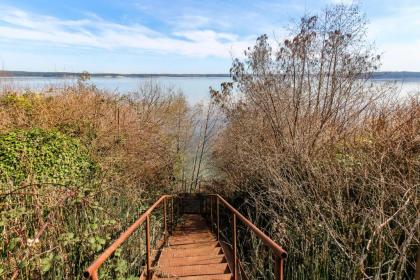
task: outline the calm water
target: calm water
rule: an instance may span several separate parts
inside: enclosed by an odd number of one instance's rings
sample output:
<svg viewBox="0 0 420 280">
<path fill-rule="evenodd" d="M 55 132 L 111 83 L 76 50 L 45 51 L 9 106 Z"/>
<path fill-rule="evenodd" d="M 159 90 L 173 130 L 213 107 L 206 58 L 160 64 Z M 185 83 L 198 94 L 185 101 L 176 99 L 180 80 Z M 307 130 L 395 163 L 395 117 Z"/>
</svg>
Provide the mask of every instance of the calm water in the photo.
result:
<svg viewBox="0 0 420 280">
<path fill-rule="evenodd" d="M 187 98 L 189 102 L 194 103 L 209 99 L 209 86 L 219 90 L 221 82 L 229 81 L 231 78 L 223 77 L 165 77 L 143 78 L 129 78 L 125 77 L 113 78 L 101 78 L 93 77 L 90 82 L 96 85 L 98 88 L 117 92 L 126 93 L 137 90 L 142 83 L 152 81 L 159 83 L 163 86 L 181 90 Z M 0 86 L 3 84 L 10 84 L 14 87 L 19 88 L 41 89 L 47 86 L 69 84 L 76 82 L 77 80 L 73 78 L 55 78 L 33 77 L 15 77 L 13 78 L 0 78 Z"/>
<path fill-rule="evenodd" d="M 200 101 L 207 100 L 209 96 L 209 87 L 219 89 L 221 83 L 230 80 L 230 78 L 224 77 L 165 77 L 143 78 L 129 78 L 125 77 L 115 78 L 98 78 L 96 77 L 91 79 L 91 82 L 101 89 L 126 93 L 137 90 L 141 83 L 152 80 L 159 83 L 164 86 L 182 90 L 190 103 L 196 103 Z M 55 78 L 33 77 L 17 77 L 13 78 L 0 78 L 0 86 L 6 84 L 10 84 L 14 87 L 19 88 L 41 89 L 48 86 L 55 85 L 69 84 L 73 83 L 77 80 L 73 78 Z M 396 94 L 402 97 L 406 97 L 414 94 L 420 92 L 420 79 L 412 79 L 410 80 L 401 80 L 395 81 Z M 386 80 L 375 80 L 375 83 L 379 83 L 390 82 Z"/>
</svg>

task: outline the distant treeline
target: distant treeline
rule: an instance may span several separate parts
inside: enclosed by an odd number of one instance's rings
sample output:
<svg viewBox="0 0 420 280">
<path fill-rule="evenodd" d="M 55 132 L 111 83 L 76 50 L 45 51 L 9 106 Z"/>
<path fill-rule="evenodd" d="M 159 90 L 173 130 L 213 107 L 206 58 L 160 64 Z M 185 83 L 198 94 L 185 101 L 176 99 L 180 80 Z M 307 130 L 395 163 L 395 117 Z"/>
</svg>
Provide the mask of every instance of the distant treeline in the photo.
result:
<svg viewBox="0 0 420 280">
<path fill-rule="evenodd" d="M 159 77 L 229 77 L 229 74 L 130 74 L 108 73 L 90 73 L 90 77 L 109 77 L 113 78 L 122 77 L 138 78 Z M 40 72 L 18 71 L 0 71 L 0 77 L 78 77 L 83 73 L 75 72 Z"/>
<path fill-rule="evenodd" d="M 168 73 L 158 74 L 149 74 L 145 73 L 141 74 L 131 74 L 109 73 L 90 73 L 90 77 L 102 77 L 115 78 L 122 77 L 137 78 L 170 77 L 230 77 L 230 74 L 172 74 Z M 0 77 L 61 77 L 59 78 L 68 77 L 78 77 L 83 73 L 75 72 L 40 72 L 18 71 L 0 71 Z M 372 75 L 372 79 L 400 80 L 407 79 L 420 79 L 420 72 L 413 72 L 405 71 L 395 72 L 385 71 L 383 72 L 374 72 Z"/>
<path fill-rule="evenodd" d="M 372 78 L 375 79 L 411 79 L 416 78 L 414 79 L 420 78 L 420 72 L 412 72 L 406 71 L 402 71 L 400 72 L 374 72 Z"/>
</svg>

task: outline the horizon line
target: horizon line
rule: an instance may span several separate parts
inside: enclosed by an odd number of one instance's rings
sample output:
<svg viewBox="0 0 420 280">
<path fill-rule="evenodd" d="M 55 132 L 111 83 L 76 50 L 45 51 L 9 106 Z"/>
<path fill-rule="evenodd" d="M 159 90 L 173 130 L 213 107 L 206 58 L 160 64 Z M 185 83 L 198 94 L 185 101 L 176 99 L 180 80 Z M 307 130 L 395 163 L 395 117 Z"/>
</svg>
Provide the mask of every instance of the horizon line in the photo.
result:
<svg viewBox="0 0 420 280">
<path fill-rule="evenodd" d="M 77 77 L 86 72 L 92 77 L 105 77 L 114 78 L 123 77 L 132 78 L 175 77 L 192 77 L 227 78 L 232 76 L 228 73 L 156 73 L 124 73 L 102 72 L 91 73 L 87 71 L 78 72 L 56 71 L 32 71 L 10 70 L 0 70 L 0 78 L 27 77 L 52 78 L 56 78 Z M 417 79 L 420 78 L 420 71 L 378 71 L 371 73 L 373 79 L 408 79 L 413 78 Z"/>
</svg>

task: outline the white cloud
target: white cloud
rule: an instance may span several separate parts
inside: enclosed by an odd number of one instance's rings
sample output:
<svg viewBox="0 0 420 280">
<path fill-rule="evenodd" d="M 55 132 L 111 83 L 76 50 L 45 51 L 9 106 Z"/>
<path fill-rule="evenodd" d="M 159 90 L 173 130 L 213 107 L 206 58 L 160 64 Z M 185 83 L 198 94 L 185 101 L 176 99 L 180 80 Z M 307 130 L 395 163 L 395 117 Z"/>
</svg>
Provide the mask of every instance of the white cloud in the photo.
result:
<svg viewBox="0 0 420 280">
<path fill-rule="evenodd" d="M 212 56 L 227 58 L 232 55 L 238 55 L 247 47 L 253 44 L 253 40 L 242 39 L 234 34 L 198 29 L 203 25 L 207 23 L 205 18 L 190 18 L 195 23 L 189 26 L 197 29 L 179 30 L 171 34 L 164 34 L 141 25 L 124 25 L 104 20 L 96 16 L 92 16 L 78 20 L 64 20 L 54 17 L 35 14 L 7 7 L 0 7 L 0 38 L 4 40 L 37 42 L 52 45 L 76 46 L 109 49 L 122 48 L 151 51 L 162 53 L 170 53 L 201 57 Z"/>
<path fill-rule="evenodd" d="M 239 41 L 239 40 L 238 36 L 229 33 L 215 32 L 211 30 L 192 30 L 188 31 L 185 31 L 173 33 L 176 35 L 187 39 L 194 42 L 209 42 L 221 40 L 226 40 L 230 42 L 234 42 Z"/>
<path fill-rule="evenodd" d="M 420 40 L 409 44 L 399 43 L 390 43 L 382 44 L 379 48 L 383 50 L 382 59 L 382 65 L 381 70 L 386 71 L 419 71 L 420 63 Z"/>
<path fill-rule="evenodd" d="M 413 6 L 407 7 L 395 7 L 391 15 L 381 17 L 373 19 L 369 25 L 368 30 L 368 38 L 375 42 L 379 52 L 383 53 L 382 58 L 382 70 L 396 70 L 419 71 L 420 63 L 420 21 L 419 17 L 420 11 L 420 5 L 416 6 Z"/>
<path fill-rule="evenodd" d="M 356 4 L 359 2 L 356 0 L 331 0 L 330 2 L 333 4 L 338 4 L 349 5 Z"/>
<path fill-rule="evenodd" d="M 183 15 L 181 16 L 177 16 L 173 19 L 169 21 L 171 25 L 178 29 L 182 29 L 201 28 L 205 28 L 213 21 L 208 17 L 200 15 Z"/>
<path fill-rule="evenodd" d="M 418 37 L 420 34 L 420 5 L 416 6 L 396 8 L 393 10 L 393 14 L 376 18 L 372 20 L 369 26 L 368 32 L 370 37 L 376 40 L 385 40 L 390 39 L 393 41 L 397 38 L 403 37 L 407 40 Z"/>
<path fill-rule="evenodd" d="M 332 4 L 336 5 L 340 4 L 347 5 L 356 4 L 359 2 L 356 0 L 330 0 L 329 2 Z"/>
</svg>

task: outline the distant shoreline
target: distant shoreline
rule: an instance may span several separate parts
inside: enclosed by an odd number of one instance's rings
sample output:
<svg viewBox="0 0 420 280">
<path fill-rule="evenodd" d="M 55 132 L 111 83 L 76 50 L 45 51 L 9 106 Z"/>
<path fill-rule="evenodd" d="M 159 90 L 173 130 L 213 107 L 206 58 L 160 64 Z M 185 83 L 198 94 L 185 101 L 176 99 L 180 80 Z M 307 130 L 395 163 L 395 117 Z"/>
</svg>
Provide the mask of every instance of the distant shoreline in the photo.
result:
<svg viewBox="0 0 420 280">
<path fill-rule="evenodd" d="M 226 78 L 230 77 L 230 74 L 181 74 L 165 73 L 159 74 L 137 73 L 132 74 L 110 73 L 89 73 L 91 77 L 112 78 L 147 78 L 170 77 L 178 77 L 193 78 L 197 77 L 208 78 Z M 77 77 L 82 73 L 78 72 L 42 72 L 20 71 L 0 71 L 0 77 L 29 77 L 52 78 L 72 78 Z M 405 79 L 420 79 L 420 72 L 400 71 L 383 71 L 379 72 L 374 72 L 372 78 L 375 79 L 382 79 L 387 80 L 394 79 L 398 80 Z"/>
<path fill-rule="evenodd" d="M 230 74 L 173 74 L 169 73 L 157 74 L 150 74 L 146 73 L 142 74 L 137 73 L 133 74 L 109 73 L 89 73 L 91 77 L 117 78 L 123 77 L 136 78 L 143 78 L 166 77 L 230 77 Z M 19 71 L 0 71 L 0 77 L 41 77 L 45 78 L 50 77 L 58 77 L 62 78 L 77 77 L 82 73 L 78 72 L 41 72 Z"/>
</svg>

